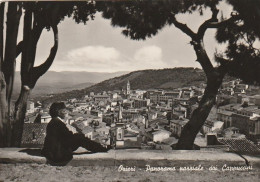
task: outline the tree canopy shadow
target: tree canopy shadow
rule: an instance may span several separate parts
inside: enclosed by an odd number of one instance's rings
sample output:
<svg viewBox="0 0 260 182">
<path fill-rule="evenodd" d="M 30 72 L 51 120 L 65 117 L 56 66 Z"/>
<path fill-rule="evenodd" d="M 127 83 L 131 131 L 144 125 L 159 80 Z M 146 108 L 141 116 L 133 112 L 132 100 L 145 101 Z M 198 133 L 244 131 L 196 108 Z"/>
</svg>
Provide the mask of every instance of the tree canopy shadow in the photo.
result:
<svg viewBox="0 0 260 182">
<path fill-rule="evenodd" d="M 18 152 L 27 153 L 29 155 L 33 156 L 44 157 L 41 153 L 41 149 L 39 148 L 25 148 L 27 149 L 23 149 Z M 73 155 L 77 155 L 92 154 L 96 152 L 86 151 L 84 152 L 73 152 Z"/>
<path fill-rule="evenodd" d="M 35 149 L 37 148 L 25 148 L 27 149 L 23 149 L 18 152 L 27 153 L 28 155 L 35 156 L 44 157 L 41 153 L 41 149 L 39 148 Z"/>
</svg>

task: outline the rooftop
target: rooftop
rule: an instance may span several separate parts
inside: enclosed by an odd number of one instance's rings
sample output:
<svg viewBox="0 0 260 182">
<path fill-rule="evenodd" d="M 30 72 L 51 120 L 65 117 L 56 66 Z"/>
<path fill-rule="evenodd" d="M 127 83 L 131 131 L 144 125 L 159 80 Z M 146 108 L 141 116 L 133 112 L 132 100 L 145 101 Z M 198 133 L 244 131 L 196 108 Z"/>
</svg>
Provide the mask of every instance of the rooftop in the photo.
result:
<svg viewBox="0 0 260 182">
<path fill-rule="evenodd" d="M 109 96 L 107 95 L 95 95 L 94 98 L 109 98 Z"/>
<path fill-rule="evenodd" d="M 172 120 L 170 121 L 176 124 L 179 124 L 183 126 L 184 125 L 189 121 L 185 119 L 186 120 Z"/>
<path fill-rule="evenodd" d="M 46 131 L 47 123 L 24 123 L 24 125 L 22 137 L 22 146 L 24 147 L 37 146 L 41 146 L 44 142 L 45 137 L 46 135 Z"/>
<path fill-rule="evenodd" d="M 154 135 L 162 133 L 171 134 L 171 132 L 164 130 L 158 130 L 160 131 L 156 131 L 152 133 Z"/>
<path fill-rule="evenodd" d="M 222 114 L 227 116 L 231 116 L 234 112 L 231 111 L 221 110 L 217 113 L 220 114 Z"/>
<path fill-rule="evenodd" d="M 237 138 L 219 138 L 218 141 L 224 144 L 229 146 L 231 150 L 235 152 L 250 153 L 255 153 L 260 154 L 260 148 L 259 148 L 250 141 L 244 138 L 243 139 Z"/>
</svg>

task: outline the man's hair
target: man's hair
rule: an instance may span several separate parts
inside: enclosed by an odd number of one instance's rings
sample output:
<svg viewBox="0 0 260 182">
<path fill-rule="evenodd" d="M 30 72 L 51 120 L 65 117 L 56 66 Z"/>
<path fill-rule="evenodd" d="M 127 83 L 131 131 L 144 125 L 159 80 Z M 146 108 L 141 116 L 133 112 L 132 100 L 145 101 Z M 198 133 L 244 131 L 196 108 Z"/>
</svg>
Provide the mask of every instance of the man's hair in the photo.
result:
<svg viewBox="0 0 260 182">
<path fill-rule="evenodd" d="M 59 110 L 67 108 L 66 107 L 66 106 L 64 102 L 54 102 L 50 107 L 49 114 L 50 114 L 52 118 L 57 117 L 59 113 L 58 114 Z"/>
</svg>

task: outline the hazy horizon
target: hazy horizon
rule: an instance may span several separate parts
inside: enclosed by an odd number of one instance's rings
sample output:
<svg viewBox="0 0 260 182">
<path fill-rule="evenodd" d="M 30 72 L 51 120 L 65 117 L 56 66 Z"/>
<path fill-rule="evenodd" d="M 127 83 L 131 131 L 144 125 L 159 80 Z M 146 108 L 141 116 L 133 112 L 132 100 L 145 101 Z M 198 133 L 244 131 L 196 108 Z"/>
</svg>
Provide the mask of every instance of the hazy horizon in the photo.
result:
<svg viewBox="0 0 260 182">
<path fill-rule="evenodd" d="M 172 67 L 170 68 L 164 68 L 158 69 L 154 68 L 150 69 L 142 69 L 130 71 L 123 70 L 121 71 L 107 72 L 103 71 L 105 72 L 101 71 L 94 71 L 96 72 L 92 71 L 94 72 L 90 71 L 73 71 L 69 70 L 61 71 L 50 70 L 47 72 L 58 72 L 56 73 L 63 72 L 74 72 L 81 73 L 79 72 L 90 73 L 117 73 L 130 72 L 128 73 L 137 71 L 152 70 L 159 70 L 168 69 L 183 68 L 189 68 L 200 69 L 202 68 L 194 67 Z M 21 72 L 18 70 L 16 70 L 16 72 Z"/>
</svg>

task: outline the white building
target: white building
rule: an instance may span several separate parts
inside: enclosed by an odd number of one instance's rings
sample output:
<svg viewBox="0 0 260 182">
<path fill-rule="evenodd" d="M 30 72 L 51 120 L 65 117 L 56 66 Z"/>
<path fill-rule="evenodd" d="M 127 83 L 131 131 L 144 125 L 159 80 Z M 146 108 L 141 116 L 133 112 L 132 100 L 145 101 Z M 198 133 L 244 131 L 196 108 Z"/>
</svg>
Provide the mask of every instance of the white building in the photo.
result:
<svg viewBox="0 0 260 182">
<path fill-rule="evenodd" d="M 28 105 L 27 112 L 28 114 L 36 112 L 35 111 L 35 109 L 34 102 L 29 101 L 27 105 Z"/>
<path fill-rule="evenodd" d="M 49 123 L 52 118 L 51 117 L 48 113 L 42 113 L 41 116 L 41 123 Z"/>
<path fill-rule="evenodd" d="M 160 130 L 152 133 L 153 137 L 153 141 L 156 142 L 162 142 L 164 140 L 169 138 L 171 134 L 169 131 L 164 130 Z"/>
</svg>

